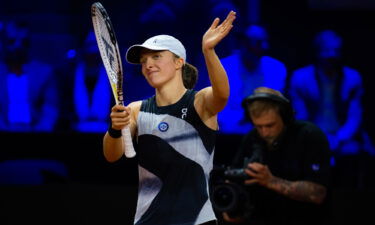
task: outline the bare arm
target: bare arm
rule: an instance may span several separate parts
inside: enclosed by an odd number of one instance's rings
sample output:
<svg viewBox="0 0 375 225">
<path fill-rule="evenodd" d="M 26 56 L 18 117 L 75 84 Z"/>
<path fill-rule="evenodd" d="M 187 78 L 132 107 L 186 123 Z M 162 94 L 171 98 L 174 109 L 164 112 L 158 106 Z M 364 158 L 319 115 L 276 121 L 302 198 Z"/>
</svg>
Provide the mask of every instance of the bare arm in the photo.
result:
<svg viewBox="0 0 375 225">
<path fill-rule="evenodd" d="M 236 13 L 232 11 L 228 14 L 226 19 L 219 25 L 219 18 L 215 19 L 210 27 L 206 32 L 203 37 L 202 42 L 202 49 L 204 56 L 211 84 L 211 87 L 206 88 L 200 91 L 198 95 L 203 97 L 202 105 L 206 111 L 210 111 L 211 115 L 215 115 L 224 108 L 229 97 L 229 84 L 227 75 L 225 70 L 221 63 L 219 58 L 216 53 L 214 48 L 222 39 L 228 35 L 233 26 L 232 24 L 236 17 L 235 18 Z"/>
<path fill-rule="evenodd" d="M 273 177 L 270 181 L 267 187 L 270 189 L 275 191 L 285 196 L 298 201 L 309 202 L 319 204 L 323 202 L 326 195 L 326 188 L 322 185 L 313 182 L 307 181 L 288 181 L 277 177 Z"/>
<path fill-rule="evenodd" d="M 103 152 L 105 157 L 108 162 L 114 162 L 121 158 L 124 152 L 123 147 L 123 139 L 121 138 L 112 138 L 108 133 L 108 131 L 107 131 L 104 137 L 103 142 Z"/>
<path fill-rule="evenodd" d="M 252 178 L 245 181 L 245 184 L 259 183 L 258 184 L 283 195 L 287 197 L 298 201 L 315 203 L 316 204 L 320 204 L 325 200 L 327 190 L 325 186 L 309 181 L 289 181 L 272 175 L 272 174 L 267 166 L 259 163 L 251 163 L 247 166 L 250 168 L 245 170 L 248 175 L 252 177 Z"/>
<path fill-rule="evenodd" d="M 112 123 L 112 128 L 116 130 L 122 130 L 125 126 L 129 125 L 132 136 L 134 138 L 137 131 L 137 126 L 136 121 L 138 114 L 141 102 L 133 102 L 127 107 L 119 105 L 115 105 L 112 109 L 110 115 Z M 124 145 L 123 138 L 115 138 L 111 137 L 107 131 L 103 139 L 103 152 L 106 160 L 110 162 L 114 162 L 120 159 L 124 153 Z"/>
</svg>

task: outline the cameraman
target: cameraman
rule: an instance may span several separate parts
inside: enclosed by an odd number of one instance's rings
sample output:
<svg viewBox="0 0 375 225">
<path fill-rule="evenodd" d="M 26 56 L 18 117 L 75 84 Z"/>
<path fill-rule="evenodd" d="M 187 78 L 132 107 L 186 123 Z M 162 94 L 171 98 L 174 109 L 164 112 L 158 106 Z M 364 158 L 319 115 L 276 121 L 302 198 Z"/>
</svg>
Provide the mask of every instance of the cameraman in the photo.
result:
<svg viewBox="0 0 375 225">
<path fill-rule="evenodd" d="M 238 167 L 244 166 L 244 173 L 249 177 L 244 178 L 243 185 L 249 194 L 248 198 L 251 204 L 251 212 L 248 211 L 242 216 L 232 212 L 223 212 L 223 219 L 230 223 L 255 224 L 323 224 L 328 221 L 328 199 L 330 176 L 330 154 L 329 145 L 326 137 L 318 127 L 306 121 L 300 121 L 294 120 L 294 112 L 289 101 L 278 91 L 264 87 L 256 88 L 253 94 L 244 99 L 242 105 L 248 118 L 255 127 L 244 138 L 231 166 Z M 243 166 L 244 159 L 248 161 Z"/>
</svg>

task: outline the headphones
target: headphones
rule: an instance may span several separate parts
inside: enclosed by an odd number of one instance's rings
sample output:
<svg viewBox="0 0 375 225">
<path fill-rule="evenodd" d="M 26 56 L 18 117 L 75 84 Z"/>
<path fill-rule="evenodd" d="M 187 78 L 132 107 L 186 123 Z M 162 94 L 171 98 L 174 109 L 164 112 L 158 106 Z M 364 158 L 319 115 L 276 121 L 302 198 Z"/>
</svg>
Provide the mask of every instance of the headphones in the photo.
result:
<svg viewBox="0 0 375 225">
<path fill-rule="evenodd" d="M 279 112 L 284 124 L 288 125 L 289 124 L 295 120 L 295 116 L 294 115 L 295 113 L 293 108 L 289 100 L 290 99 L 285 98 L 285 97 L 269 93 L 262 92 L 258 92 L 247 97 L 242 101 L 242 107 L 244 108 L 245 114 L 245 118 L 247 118 L 251 123 L 252 121 L 249 115 L 249 105 L 256 101 L 267 101 L 277 103 L 279 107 Z"/>
</svg>

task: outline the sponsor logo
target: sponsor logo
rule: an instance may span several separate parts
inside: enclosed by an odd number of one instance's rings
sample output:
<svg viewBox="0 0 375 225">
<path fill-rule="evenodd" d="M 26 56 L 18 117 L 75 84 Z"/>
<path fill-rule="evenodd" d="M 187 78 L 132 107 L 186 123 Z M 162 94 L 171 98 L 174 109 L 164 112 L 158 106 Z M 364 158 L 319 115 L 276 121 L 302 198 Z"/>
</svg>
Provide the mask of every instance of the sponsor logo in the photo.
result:
<svg viewBox="0 0 375 225">
<path fill-rule="evenodd" d="M 182 108 L 181 113 L 182 111 L 181 119 L 182 119 L 186 118 L 187 114 L 187 108 Z"/>
<path fill-rule="evenodd" d="M 166 132 L 167 131 L 169 127 L 168 123 L 164 122 L 160 122 L 162 123 L 159 123 L 158 128 L 161 132 Z"/>
</svg>

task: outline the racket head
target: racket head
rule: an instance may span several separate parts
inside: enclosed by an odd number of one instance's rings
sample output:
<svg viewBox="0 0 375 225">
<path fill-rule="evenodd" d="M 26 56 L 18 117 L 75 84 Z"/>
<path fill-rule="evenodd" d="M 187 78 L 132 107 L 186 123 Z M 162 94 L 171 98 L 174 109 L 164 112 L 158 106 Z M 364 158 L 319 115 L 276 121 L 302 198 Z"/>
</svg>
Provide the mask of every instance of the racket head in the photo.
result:
<svg viewBox="0 0 375 225">
<path fill-rule="evenodd" d="M 107 12 L 103 6 L 100 2 L 94 2 L 91 7 L 91 15 L 95 34 L 98 46 L 102 60 L 108 76 L 116 103 L 116 104 L 124 105 L 123 94 L 123 72 L 121 59 L 117 40 L 112 23 L 109 16 Z"/>
</svg>

